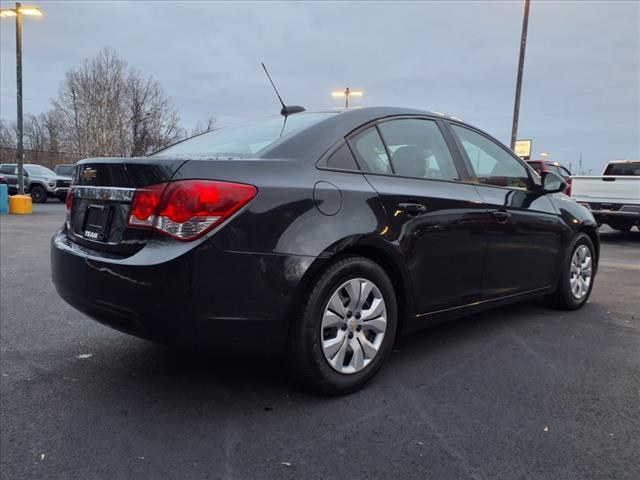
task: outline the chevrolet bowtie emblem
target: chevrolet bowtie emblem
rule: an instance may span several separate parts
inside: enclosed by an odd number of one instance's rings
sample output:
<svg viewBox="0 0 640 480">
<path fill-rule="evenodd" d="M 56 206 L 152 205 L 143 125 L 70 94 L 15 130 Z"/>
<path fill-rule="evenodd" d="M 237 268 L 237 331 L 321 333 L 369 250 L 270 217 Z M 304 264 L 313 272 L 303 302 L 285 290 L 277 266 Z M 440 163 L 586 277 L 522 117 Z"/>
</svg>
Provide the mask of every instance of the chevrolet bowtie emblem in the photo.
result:
<svg viewBox="0 0 640 480">
<path fill-rule="evenodd" d="M 88 181 L 96 177 L 97 173 L 96 169 L 90 168 L 86 168 L 88 169 L 84 169 L 83 174 L 83 179 Z"/>
</svg>

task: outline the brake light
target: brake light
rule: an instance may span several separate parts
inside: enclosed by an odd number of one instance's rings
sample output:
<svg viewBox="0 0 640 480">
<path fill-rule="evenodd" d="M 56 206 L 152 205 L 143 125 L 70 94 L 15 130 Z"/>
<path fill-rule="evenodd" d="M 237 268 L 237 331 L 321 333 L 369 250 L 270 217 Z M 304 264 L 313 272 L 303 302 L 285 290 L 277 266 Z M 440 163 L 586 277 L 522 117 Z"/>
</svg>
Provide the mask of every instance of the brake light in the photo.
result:
<svg viewBox="0 0 640 480">
<path fill-rule="evenodd" d="M 133 227 L 152 228 L 173 238 L 185 241 L 193 240 L 203 235 L 228 218 L 249 202 L 257 194 L 257 189 L 251 185 L 209 180 L 184 180 L 154 185 L 138 189 L 134 192 L 128 224 Z"/>
<path fill-rule="evenodd" d="M 72 208 L 73 202 L 73 191 L 70 187 L 69 189 L 66 198 L 66 210 L 67 214 L 70 214 Z"/>
<path fill-rule="evenodd" d="M 567 180 L 566 184 L 565 193 L 567 196 L 571 196 L 572 182 L 572 177 L 569 177 Z"/>
<path fill-rule="evenodd" d="M 67 228 L 70 229 L 71 227 L 71 214 L 73 203 L 73 197 L 74 197 L 72 188 L 69 188 L 68 192 L 67 193 L 65 204 L 66 204 L 66 216 L 65 214 Z"/>
</svg>

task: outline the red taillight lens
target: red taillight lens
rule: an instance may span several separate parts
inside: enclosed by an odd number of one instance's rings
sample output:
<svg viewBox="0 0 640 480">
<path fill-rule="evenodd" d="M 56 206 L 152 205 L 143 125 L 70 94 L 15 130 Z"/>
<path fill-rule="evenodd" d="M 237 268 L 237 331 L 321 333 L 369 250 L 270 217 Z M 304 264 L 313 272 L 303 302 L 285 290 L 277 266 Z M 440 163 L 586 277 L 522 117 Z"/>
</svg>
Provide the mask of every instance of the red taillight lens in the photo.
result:
<svg viewBox="0 0 640 480">
<path fill-rule="evenodd" d="M 129 225 L 136 227 L 151 227 L 178 240 L 194 240 L 221 223 L 242 207 L 256 195 L 257 189 L 250 185 L 208 180 L 185 180 L 155 185 L 136 190 L 133 197 Z"/>
<path fill-rule="evenodd" d="M 565 193 L 567 196 L 571 196 L 572 183 L 572 179 L 570 176 L 567 180 L 566 184 Z"/>
<path fill-rule="evenodd" d="M 67 214 L 70 214 L 72 208 L 73 202 L 73 191 L 70 187 L 69 189 L 66 198 L 66 208 Z"/>
<path fill-rule="evenodd" d="M 163 192 L 167 184 L 163 183 L 149 186 L 138 189 L 134 192 L 129 220 L 129 225 L 143 227 L 153 227 L 156 212 Z"/>
</svg>

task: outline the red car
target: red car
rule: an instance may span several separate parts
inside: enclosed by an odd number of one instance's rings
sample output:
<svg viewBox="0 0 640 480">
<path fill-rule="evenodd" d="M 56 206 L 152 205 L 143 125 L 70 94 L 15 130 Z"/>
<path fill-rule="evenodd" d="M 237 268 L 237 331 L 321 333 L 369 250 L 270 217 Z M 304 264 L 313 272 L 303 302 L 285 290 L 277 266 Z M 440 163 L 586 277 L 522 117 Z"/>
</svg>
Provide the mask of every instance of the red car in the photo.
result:
<svg viewBox="0 0 640 480">
<path fill-rule="evenodd" d="M 550 171 L 560 176 L 566 180 L 566 187 L 563 193 L 567 195 L 571 195 L 571 177 L 572 175 L 568 168 L 556 162 L 549 161 L 545 160 L 528 160 L 527 162 L 538 174 L 542 174 L 542 172 Z"/>
</svg>

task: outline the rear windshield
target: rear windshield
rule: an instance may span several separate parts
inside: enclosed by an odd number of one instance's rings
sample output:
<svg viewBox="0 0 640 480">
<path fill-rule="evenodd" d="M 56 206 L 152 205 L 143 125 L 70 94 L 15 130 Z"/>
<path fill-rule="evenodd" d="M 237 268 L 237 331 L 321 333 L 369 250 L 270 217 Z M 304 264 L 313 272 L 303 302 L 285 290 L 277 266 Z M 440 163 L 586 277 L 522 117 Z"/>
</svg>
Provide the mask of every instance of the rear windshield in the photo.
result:
<svg viewBox="0 0 640 480">
<path fill-rule="evenodd" d="M 292 115 L 286 118 L 282 116 L 275 116 L 245 123 L 235 127 L 224 128 L 193 137 L 169 147 L 154 154 L 153 156 L 163 157 L 220 156 L 238 156 L 243 157 L 255 155 L 269 145 L 284 136 L 330 117 L 334 113 L 302 113 Z"/>
<path fill-rule="evenodd" d="M 614 163 L 608 164 L 605 170 L 604 175 L 626 176 L 640 176 L 640 162 L 630 162 L 626 163 Z"/>
<path fill-rule="evenodd" d="M 56 171 L 57 171 L 59 175 L 69 176 L 73 173 L 74 165 L 60 165 L 56 166 Z"/>
</svg>

